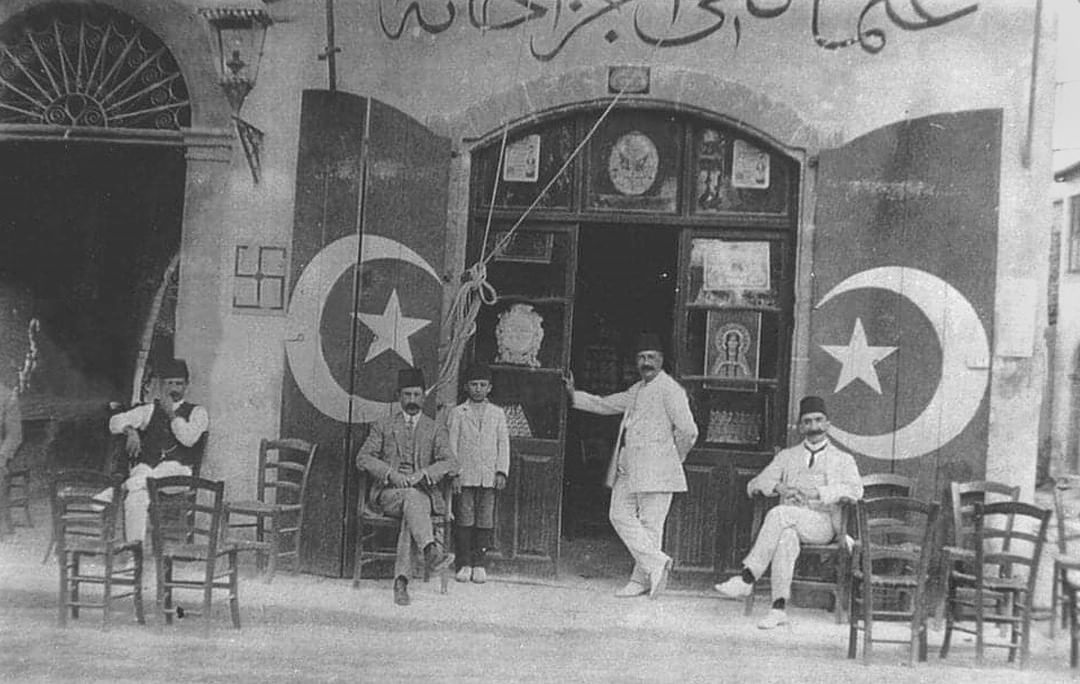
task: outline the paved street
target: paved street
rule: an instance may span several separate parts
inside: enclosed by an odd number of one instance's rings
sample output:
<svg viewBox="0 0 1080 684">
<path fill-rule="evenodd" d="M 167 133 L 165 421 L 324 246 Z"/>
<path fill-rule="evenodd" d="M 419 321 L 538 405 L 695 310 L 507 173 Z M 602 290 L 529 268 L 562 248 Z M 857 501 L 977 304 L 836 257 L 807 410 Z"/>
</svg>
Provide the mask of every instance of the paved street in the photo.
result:
<svg viewBox="0 0 1080 684">
<path fill-rule="evenodd" d="M 769 632 L 756 630 L 757 618 L 744 618 L 740 604 L 694 593 L 673 591 L 656 601 L 613 599 L 614 581 L 569 578 L 546 584 L 504 578 L 482 586 L 451 583 L 449 595 L 438 595 L 437 583 L 413 582 L 413 606 L 403 608 L 392 605 L 389 581 L 365 581 L 358 591 L 346 580 L 283 575 L 267 586 L 248 569 L 241 583 L 242 631 L 231 630 L 224 601 L 216 609 L 209 638 L 203 635 L 199 618 L 187 618 L 165 627 L 148 601 L 148 626 L 138 627 L 127 603 L 109 632 L 100 631 L 100 612 L 90 611 L 63 630 L 55 626 L 56 564 L 40 564 L 46 538 L 43 507 L 35 529 L 19 528 L 17 536 L 0 544 L 0 678 L 15 681 L 186 681 L 219 682 L 276 681 L 721 681 L 725 682 L 848 681 L 1048 682 L 1072 680 L 1067 664 L 1067 638 L 1037 635 L 1031 669 L 1023 673 L 1004 663 L 1003 653 L 992 652 L 993 666 L 974 668 L 974 644 L 959 637 L 947 662 L 935 657 L 942 633 L 931 632 L 931 662 L 910 668 L 903 664 L 904 646 L 878 645 L 872 666 L 846 660 L 846 627 L 833 624 L 831 615 L 820 611 L 792 609 L 793 627 Z M 153 575 L 147 579 L 148 599 L 152 596 Z"/>
</svg>

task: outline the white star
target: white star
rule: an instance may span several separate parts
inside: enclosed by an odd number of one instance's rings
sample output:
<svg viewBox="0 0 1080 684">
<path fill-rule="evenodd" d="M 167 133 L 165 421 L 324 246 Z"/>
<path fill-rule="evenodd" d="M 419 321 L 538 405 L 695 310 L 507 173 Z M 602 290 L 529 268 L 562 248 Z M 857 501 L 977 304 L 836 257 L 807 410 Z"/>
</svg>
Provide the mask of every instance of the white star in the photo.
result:
<svg viewBox="0 0 1080 684">
<path fill-rule="evenodd" d="M 372 331 L 374 338 L 369 347 L 364 363 L 369 362 L 383 352 L 393 350 L 412 367 L 413 361 L 409 337 L 430 324 L 431 320 L 403 317 L 397 292 L 394 288 L 390 295 L 384 312 L 380 314 L 355 313 L 362 323 Z"/>
<path fill-rule="evenodd" d="M 897 347 L 889 346 L 869 346 L 861 320 L 857 317 L 849 344 L 845 346 L 820 345 L 822 349 L 842 364 L 842 366 L 834 392 L 838 392 L 856 379 L 861 380 L 877 393 L 882 394 L 878 375 L 874 365 L 896 351 Z"/>
</svg>

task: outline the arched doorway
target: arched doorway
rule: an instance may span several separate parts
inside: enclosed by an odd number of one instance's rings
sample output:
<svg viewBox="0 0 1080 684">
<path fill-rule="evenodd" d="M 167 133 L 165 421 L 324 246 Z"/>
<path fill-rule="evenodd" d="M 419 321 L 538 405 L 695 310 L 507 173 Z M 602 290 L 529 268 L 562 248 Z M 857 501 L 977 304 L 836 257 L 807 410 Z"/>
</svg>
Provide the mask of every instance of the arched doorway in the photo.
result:
<svg viewBox="0 0 1080 684">
<path fill-rule="evenodd" d="M 617 435 L 618 420 L 568 411 L 560 374 L 571 369 L 580 388 L 602 395 L 621 390 L 636 380 L 631 345 L 640 330 L 658 331 L 667 342 L 666 370 L 687 387 L 701 436 L 685 465 L 690 491 L 675 498 L 665 540 L 681 577 L 706 581 L 735 567 L 749 543 L 750 512 L 744 485 L 785 441 L 791 365 L 800 173 L 796 159 L 767 140 L 707 114 L 691 114 L 645 103 L 612 110 L 587 138 L 602 114 L 595 106 L 569 114 L 536 117 L 508 134 L 504 152 L 499 131 L 473 151 L 467 262 L 480 260 L 529 212 L 502 253 L 488 264 L 488 278 L 499 291 L 500 301 L 480 314 L 472 356 L 493 364 L 494 400 L 509 409 L 512 438 L 511 484 L 501 500 L 497 533 L 500 559 L 520 570 L 553 571 L 564 553 L 593 556 L 588 567 L 563 567 L 571 572 L 624 574 L 630 562 L 607 522 L 608 493 L 602 481 Z M 516 350 L 506 332 L 538 319 L 542 335 L 537 349 Z M 582 152 L 566 164 L 583 140 Z"/>
<path fill-rule="evenodd" d="M 0 286 L 17 294 L 18 305 L 4 324 L 25 332 L 33 319 L 36 352 L 30 365 L 23 360 L 30 340 L 23 333 L 21 343 L 0 349 L 4 371 L 22 369 L 24 419 L 86 425 L 69 431 L 75 440 L 101 433 L 101 418 L 108 401 L 129 402 L 141 335 L 167 266 L 180 248 L 187 166 L 182 130 L 192 125 L 188 89 L 177 61 L 159 37 L 131 17 L 107 5 L 94 3 L 47 3 L 27 9 L 0 25 L 0 130 L 9 133 L 0 144 L 0 194 L 9 198 L 0 227 Z M 171 353 L 171 341 L 162 340 L 162 353 Z"/>
</svg>

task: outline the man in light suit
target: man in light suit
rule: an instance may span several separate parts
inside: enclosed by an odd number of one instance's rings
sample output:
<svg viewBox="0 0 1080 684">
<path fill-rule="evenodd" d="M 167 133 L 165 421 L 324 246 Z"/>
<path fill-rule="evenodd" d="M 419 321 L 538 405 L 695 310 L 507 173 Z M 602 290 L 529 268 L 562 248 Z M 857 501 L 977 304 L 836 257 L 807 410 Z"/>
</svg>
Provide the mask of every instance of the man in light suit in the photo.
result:
<svg viewBox="0 0 1080 684">
<path fill-rule="evenodd" d="M 754 582 L 772 565 L 771 591 L 773 602 L 770 612 L 758 625 L 760 629 L 771 629 L 787 623 L 786 602 L 790 597 L 792 578 L 801 543 L 824 544 L 833 540 L 840 528 L 843 500 L 859 500 L 863 494 L 862 482 L 854 459 L 851 455 L 832 444 L 826 435 L 830 426 L 824 400 L 816 396 L 807 396 L 800 403 L 798 428 L 805 441 L 795 446 L 780 451 L 766 468 L 747 484 L 747 495 L 780 496 L 780 503 L 768 511 L 752 548 L 743 562 L 743 572 L 714 587 L 729 598 L 744 598 L 752 592 Z"/>
<path fill-rule="evenodd" d="M 609 519 L 636 562 L 629 582 L 615 593 L 616 597 L 631 597 L 648 593 L 653 600 L 664 590 L 673 560 L 662 551 L 662 535 L 673 493 L 687 491 L 687 486 L 682 464 L 698 436 L 698 429 L 690 409 L 686 392 L 663 368 L 663 351 L 659 336 L 655 334 L 642 334 L 636 346 L 636 361 L 641 380 L 625 391 L 602 397 L 574 389 L 572 375 L 565 378 L 574 408 L 602 415 L 622 414 L 619 436 L 605 483 L 612 488 Z"/>
<path fill-rule="evenodd" d="M 388 516 L 402 518 L 395 565 L 394 600 L 397 605 L 408 605 L 410 601 L 407 588 L 411 567 L 411 549 L 413 543 L 422 550 L 428 569 L 435 572 L 454 560 L 434 537 L 432 514 L 444 515 L 446 503 L 437 486 L 440 481 L 457 473 L 457 462 L 450 449 L 447 428 L 423 414 L 421 408 L 425 390 L 424 376 L 419 369 L 407 368 L 399 371 L 398 380 L 400 410 L 374 423 L 368 436 L 356 455 L 356 466 L 367 472 L 372 482 L 368 500 L 376 511 Z"/>
</svg>

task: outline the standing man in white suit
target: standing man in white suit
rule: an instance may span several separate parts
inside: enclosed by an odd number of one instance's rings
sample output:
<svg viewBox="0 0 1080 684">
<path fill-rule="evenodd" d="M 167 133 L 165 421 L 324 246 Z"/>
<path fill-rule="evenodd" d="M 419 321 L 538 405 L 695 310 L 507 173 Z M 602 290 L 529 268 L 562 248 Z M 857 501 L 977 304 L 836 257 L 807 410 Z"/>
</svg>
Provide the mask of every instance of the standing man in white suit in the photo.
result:
<svg viewBox="0 0 1080 684">
<path fill-rule="evenodd" d="M 648 593 L 654 600 L 665 588 L 673 559 L 662 551 L 663 530 L 673 493 L 687 491 L 687 486 L 682 464 L 697 438 L 698 432 L 685 391 L 663 368 L 662 344 L 658 335 L 648 333 L 640 335 L 636 349 L 636 363 L 641 379 L 625 391 L 602 397 L 575 390 L 572 376 L 567 376 L 566 383 L 574 408 L 602 415 L 623 414 L 618 439 L 605 482 L 612 490 L 609 518 L 614 528 L 634 558 L 635 565 L 629 582 L 615 593 L 616 597 L 632 597 Z"/>
</svg>

